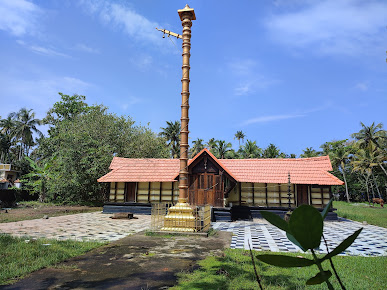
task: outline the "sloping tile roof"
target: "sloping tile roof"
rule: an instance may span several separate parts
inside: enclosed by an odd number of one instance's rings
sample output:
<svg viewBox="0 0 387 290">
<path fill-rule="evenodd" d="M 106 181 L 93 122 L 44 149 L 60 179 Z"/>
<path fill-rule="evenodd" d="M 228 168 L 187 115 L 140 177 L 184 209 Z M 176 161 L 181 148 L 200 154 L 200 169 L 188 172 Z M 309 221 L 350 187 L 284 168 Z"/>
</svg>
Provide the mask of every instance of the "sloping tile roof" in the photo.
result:
<svg viewBox="0 0 387 290">
<path fill-rule="evenodd" d="M 225 159 L 221 161 L 233 174 L 239 182 L 272 183 L 288 183 L 288 173 L 290 173 L 291 184 L 308 184 L 331 185 L 340 185 L 344 182 L 327 172 L 333 170 L 328 156 L 323 156 L 321 157 L 305 158 L 293 159 L 295 158 L 285 159 Z"/>
<path fill-rule="evenodd" d="M 109 168 L 113 170 L 112 171 L 98 179 L 98 182 L 168 182 L 175 181 L 176 172 L 179 172 L 179 159 L 138 159 L 114 157 Z"/>
<path fill-rule="evenodd" d="M 333 170 L 328 156 L 308 158 L 290 159 L 218 159 L 210 152 L 206 149 L 204 149 L 188 162 L 188 166 L 205 152 L 209 155 L 233 178 L 239 182 L 270 183 L 288 183 L 288 173 L 290 173 L 292 184 L 342 185 L 343 182 L 328 172 Z M 175 181 L 178 176 L 179 170 L 179 159 L 137 159 L 114 157 L 109 168 L 113 170 L 100 178 L 97 182 L 168 182 Z"/>
</svg>

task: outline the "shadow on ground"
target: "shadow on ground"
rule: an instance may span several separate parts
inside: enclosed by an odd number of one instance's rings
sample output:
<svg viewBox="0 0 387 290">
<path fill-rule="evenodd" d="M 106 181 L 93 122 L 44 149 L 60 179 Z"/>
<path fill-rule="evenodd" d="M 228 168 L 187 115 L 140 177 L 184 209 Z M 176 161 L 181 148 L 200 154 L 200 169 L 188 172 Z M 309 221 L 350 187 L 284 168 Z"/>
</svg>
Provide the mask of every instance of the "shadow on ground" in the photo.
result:
<svg viewBox="0 0 387 290">
<path fill-rule="evenodd" d="M 197 261 L 203 259 L 208 255 L 220 255 L 224 249 L 230 245 L 231 233 L 219 232 L 215 237 L 189 236 L 147 236 L 141 233 L 127 237 L 78 257 L 69 260 L 50 268 L 46 268 L 35 272 L 14 284 L 0 287 L 2 289 L 123 289 L 157 289 L 176 285 L 176 274 L 182 271 L 191 271 L 195 269 Z"/>
</svg>

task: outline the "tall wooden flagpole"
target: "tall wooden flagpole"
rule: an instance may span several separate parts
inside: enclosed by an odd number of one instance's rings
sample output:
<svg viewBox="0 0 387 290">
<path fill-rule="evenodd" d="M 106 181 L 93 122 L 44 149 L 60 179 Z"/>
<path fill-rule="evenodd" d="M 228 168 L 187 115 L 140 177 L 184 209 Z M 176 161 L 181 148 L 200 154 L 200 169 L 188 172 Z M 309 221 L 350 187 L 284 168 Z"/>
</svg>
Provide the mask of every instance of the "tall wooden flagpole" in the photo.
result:
<svg viewBox="0 0 387 290">
<path fill-rule="evenodd" d="M 188 130 L 189 118 L 189 98 L 190 94 L 189 89 L 190 77 L 189 79 L 190 64 L 191 32 L 192 20 L 196 19 L 194 9 L 186 5 L 184 9 L 178 10 L 179 15 L 182 22 L 183 30 L 182 36 L 165 30 L 160 30 L 166 33 L 183 39 L 182 47 L 183 51 L 182 55 L 183 59 L 182 70 L 182 90 L 181 94 L 182 98 L 181 111 L 180 153 L 179 192 L 178 204 L 168 209 L 168 213 L 165 217 L 163 230 L 168 231 L 188 231 L 192 232 L 196 230 L 196 219 L 193 210 L 188 203 L 188 150 L 189 146 L 188 141 L 189 128 Z"/>
<path fill-rule="evenodd" d="M 190 97 L 189 86 L 190 80 L 189 76 L 190 66 L 191 32 L 192 20 L 196 20 L 194 9 L 190 8 L 187 3 L 184 9 L 178 10 L 179 15 L 182 22 L 183 30 L 183 40 L 182 47 L 183 51 L 182 56 L 183 56 L 182 75 L 182 88 L 181 121 L 180 144 L 180 162 L 179 185 L 179 203 L 187 203 L 188 193 L 188 150 L 189 146 L 188 141 L 189 128 L 188 130 L 189 118 L 189 95 Z"/>
</svg>

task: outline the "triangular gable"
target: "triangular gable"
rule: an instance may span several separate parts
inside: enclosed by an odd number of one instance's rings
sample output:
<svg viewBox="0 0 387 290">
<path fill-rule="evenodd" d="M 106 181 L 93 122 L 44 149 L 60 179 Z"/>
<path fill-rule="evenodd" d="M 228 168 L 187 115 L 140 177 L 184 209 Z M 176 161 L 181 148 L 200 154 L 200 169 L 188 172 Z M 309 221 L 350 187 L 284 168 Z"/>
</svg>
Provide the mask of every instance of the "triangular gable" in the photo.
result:
<svg viewBox="0 0 387 290">
<path fill-rule="evenodd" d="M 200 159 L 204 158 L 204 154 L 205 156 L 207 154 L 217 167 L 231 177 L 234 181 L 238 181 L 235 177 L 228 169 L 228 168 L 223 165 L 221 161 L 214 156 L 207 148 L 203 148 L 198 154 L 196 154 L 194 158 L 189 160 L 188 164 L 188 168 L 189 168 L 196 165 Z M 176 180 L 179 176 L 179 174 L 178 173 L 175 177 Z"/>
</svg>

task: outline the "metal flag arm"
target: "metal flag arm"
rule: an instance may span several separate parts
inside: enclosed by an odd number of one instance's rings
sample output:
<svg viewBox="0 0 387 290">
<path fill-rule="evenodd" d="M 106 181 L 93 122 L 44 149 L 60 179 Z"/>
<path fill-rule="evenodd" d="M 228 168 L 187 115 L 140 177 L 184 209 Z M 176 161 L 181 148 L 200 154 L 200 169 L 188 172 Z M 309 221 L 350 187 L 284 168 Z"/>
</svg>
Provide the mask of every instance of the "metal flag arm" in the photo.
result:
<svg viewBox="0 0 387 290">
<path fill-rule="evenodd" d="M 160 29 L 156 27 L 157 30 L 163 32 L 164 34 L 168 34 L 168 36 L 174 36 L 174 37 L 182 39 L 183 38 L 182 35 L 180 35 L 178 34 L 165 29 Z"/>
</svg>

